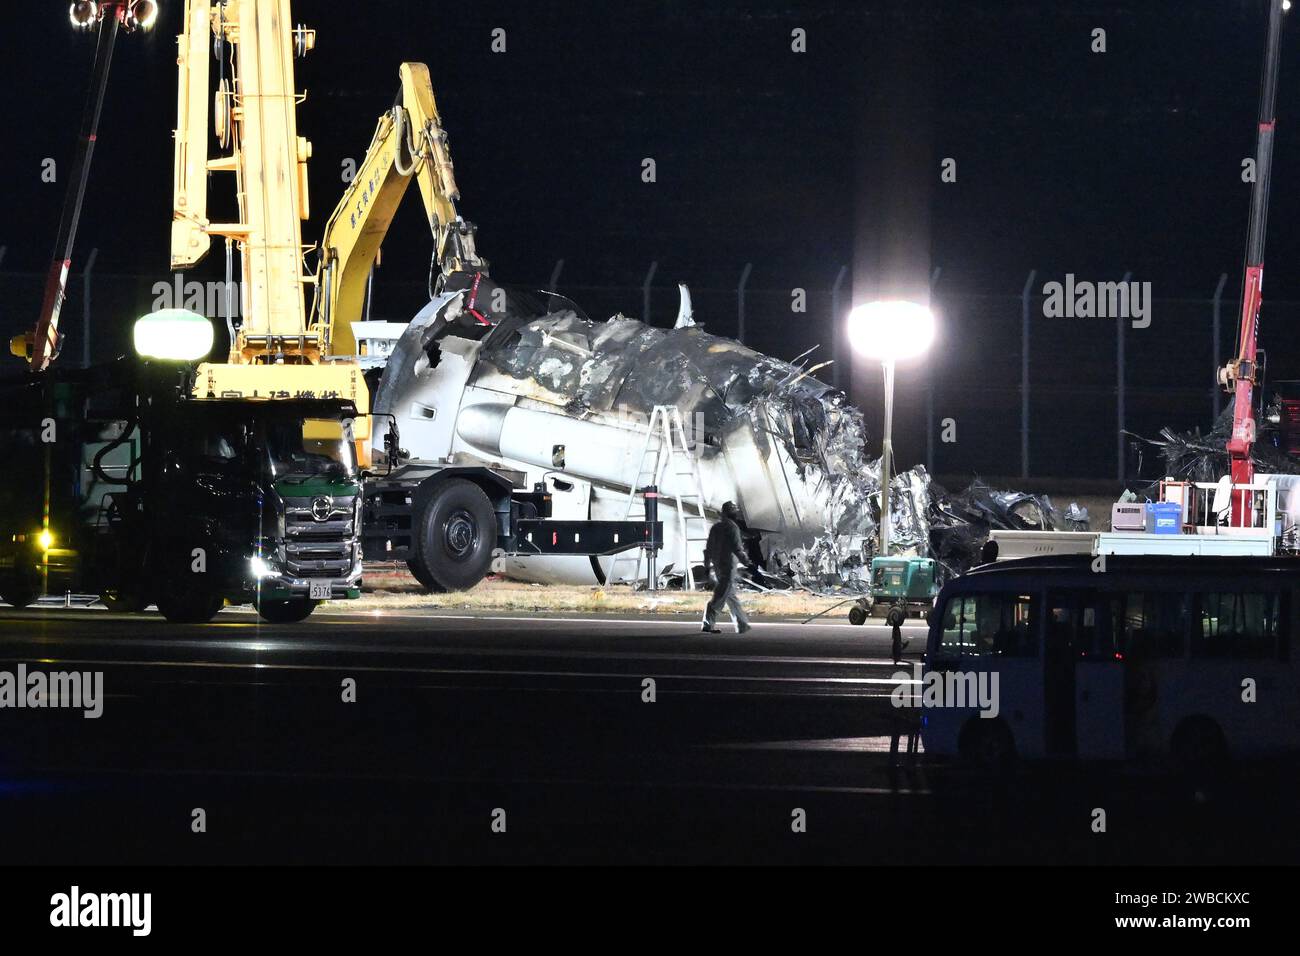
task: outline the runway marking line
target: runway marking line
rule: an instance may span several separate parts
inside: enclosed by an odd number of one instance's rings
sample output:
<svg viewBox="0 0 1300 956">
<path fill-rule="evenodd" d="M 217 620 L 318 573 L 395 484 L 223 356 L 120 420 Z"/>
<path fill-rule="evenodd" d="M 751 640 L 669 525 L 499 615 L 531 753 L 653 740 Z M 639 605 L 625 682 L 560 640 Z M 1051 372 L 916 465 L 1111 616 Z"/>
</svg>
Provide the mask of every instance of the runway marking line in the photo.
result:
<svg viewBox="0 0 1300 956">
<path fill-rule="evenodd" d="M 797 793 L 830 793 L 834 794 L 930 796 L 933 792 L 925 787 L 859 787 L 843 785 L 787 784 L 764 784 L 733 781 L 728 782 L 655 780 L 631 783 L 619 780 L 526 776 L 514 782 L 525 785 L 590 787 L 600 786 L 618 789 L 639 789 L 643 788 L 721 790 L 752 790 Z M 265 770 L 245 771 L 219 768 L 166 770 L 101 767 L 92 772 L 102 775 L 177 777 L 212 775 L 236 778 L 252 778 L 257 777 L 292 780 L 311 779 L 338 780 L 340 774 L 321 771 L 279 771 Z M 360 772 L 342 776 L 345 780 L 370 782 L 391 780 L 412 781 L 432 780 L 442 783 L 460 783 L 476 785 L 495 785 L 494 778 L 469 776 L 462 774 L 430 777 L 426 774 L 413 774 Z M 54 774 L 84 773 L 81 768 L 67 768 L 57 765 L 47 765 L 36 769 L 39 773 Z"/>
<path fill-rule="evenodd" d="M 523 615 L 474 615 L 441 613 L 435 610 L 424 613 L 404 613 L 400 610 L 330 608 L 316 612 L 323 617 L 422 620 L 434 619 L 503 622 L 530 624 L 536 621 L 563 623 L 604 624 L 651 624 L 661 626 L 699 626 L 693 617 L 668 619 L 652 616 L 638 618 L 529 616 Z M 888 629 L 882 624 L 855 626 L 847 622 L 837 623 L 824 622 L 803 624 L 798 620 L 765 621 L 756 620 L 751 622 L 754 628 L 797 627 L 808 629 L 860 630 L 864 633 Z M 64 608 L 60 606 L 30 609 L 36 611 L 92 610 L 98 613 L 110 613 L 101 608 Z M 222 615 L 255 615 L 253 611 L 243 606 L 224 609 Z M 247 624 L 260 625 L 259 620 L 244 622 L 213 622 L 207 626 L 235 627 Z M 914 631 L 924 627 L 920 622 L 906 622 L 903 629 Z M 724 628 L 723 634 L 710 637 L 739 636 L 735 631 Z M 146 611 L 147 617 L 160 619 L 160 615 Z M 146 615 L 130 615 L 135 620 Z"/>
<path fill-rule="evenodd" d="M 542 670 L 499 670 L 479 668 L 448 668 L 394 667 L 342 664 L 329 666 L 309 664 L 239 663 L 200 661 L 133 661 L 63 658 L 52 662 L 62 665 L 97 666 L 101 667 L 124 666 L 196 668 L 273 670 L 335 672 L 342 670 L 366 672 L 483 675 L 531 677 L 614 678 L 636 681 L 648 677 L 664 680 L 700 681 L 705 680 L 812 684 L 816 683 L 853 685 L 896 684 L 900 682 L 887 678 L 757 676 L 751 675 L 664 674 L 632 674 L 621 672 L 581 672 Z M 0 658 L 0 662 L 9 663 L 27 662 L 29 658 Z"/>
</svg>

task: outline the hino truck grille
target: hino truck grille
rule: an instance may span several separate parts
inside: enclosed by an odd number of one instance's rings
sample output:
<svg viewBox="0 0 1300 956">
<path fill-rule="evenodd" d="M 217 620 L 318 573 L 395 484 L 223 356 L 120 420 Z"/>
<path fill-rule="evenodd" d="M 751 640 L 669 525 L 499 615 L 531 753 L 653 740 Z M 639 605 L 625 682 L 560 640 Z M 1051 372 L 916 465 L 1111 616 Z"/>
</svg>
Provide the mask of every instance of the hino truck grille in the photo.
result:
<svg viewBox="0 0 1300 956">
<path fill-rule="evenodd" d="M 354 496 L 327 498 L 318 497 L 285 498 L 284 570 L 290 575 L 303 578 L 346 578 L 352 570 L 355 556 Z"/>
</svg>

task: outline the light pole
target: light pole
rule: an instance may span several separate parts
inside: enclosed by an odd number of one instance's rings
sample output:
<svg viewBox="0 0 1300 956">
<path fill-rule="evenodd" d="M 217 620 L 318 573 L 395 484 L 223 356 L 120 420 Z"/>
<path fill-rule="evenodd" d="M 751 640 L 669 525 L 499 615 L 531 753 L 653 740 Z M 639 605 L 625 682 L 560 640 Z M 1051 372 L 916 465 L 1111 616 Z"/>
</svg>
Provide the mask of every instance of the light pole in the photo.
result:
<svg viewBox="0 0 1300 956">
<path fill-rule="evenodd" d="M 883 367 L 885 396 L 881 467 L 881 518 L 879 530 L 879 555 L 888 556 L 890 532 L 890 510 L 889 493 L 893 463 L 892 430 L 895 364 L 897 360 L 916 357 L 927 351 L 934 338 L 935 326 L 933 314 L 926 307 L 908 301 L 881 301 L 855 307 L 849 314 L 847 323 L 850 345 L 858 354 L 881 361 Z"/>
</svg>

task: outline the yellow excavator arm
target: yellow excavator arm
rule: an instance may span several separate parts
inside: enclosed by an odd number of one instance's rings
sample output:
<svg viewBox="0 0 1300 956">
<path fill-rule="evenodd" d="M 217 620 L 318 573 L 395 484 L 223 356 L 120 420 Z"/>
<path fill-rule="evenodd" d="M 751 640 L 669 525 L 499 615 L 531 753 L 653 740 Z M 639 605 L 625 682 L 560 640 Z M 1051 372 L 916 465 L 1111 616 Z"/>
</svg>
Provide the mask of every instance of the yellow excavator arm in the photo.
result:
<svg viewBox="0 0 1300 956">
<path fill-rule="evenodd" d="M 436 261 L 443 281 L 454 273 L 486 273 L 488 264 L 476 254 L 473 225 L 460 218 L 455 205 L 459 197 L 445 131 L 438 111 L 427 65 L 407 62 L 400 67 L 401 101 L 381 117 L 367 154 L 327 224 L 322 240 L 315 320 L 324 355 L 349 356 L 357 352 L 351 323 L 362 318 L 369 275 L 395 214 L 413 178 L 417 180 L 436 248 Z"/>
</svg>

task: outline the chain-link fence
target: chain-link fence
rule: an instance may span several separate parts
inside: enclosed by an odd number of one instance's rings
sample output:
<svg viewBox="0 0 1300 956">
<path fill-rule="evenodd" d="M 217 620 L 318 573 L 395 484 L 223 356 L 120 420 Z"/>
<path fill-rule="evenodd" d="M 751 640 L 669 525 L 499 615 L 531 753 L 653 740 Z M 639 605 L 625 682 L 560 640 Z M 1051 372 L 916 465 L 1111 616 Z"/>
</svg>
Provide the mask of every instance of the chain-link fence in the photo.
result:
<svg viewBox="0 0 1300 956">
<path fill-rule="evenodd" d="M 1046 316 L 1043 277 L 1034 273 L 1021 291 L 1004 294 L 969 294 L 937 288 L 932 301 L 940 320 L 940 336 L 927 360 L 900 378 L 900 405 L 914 405 L 912 423 L 924 423 L 925 437 L 902 443 L 935 474 L 985 474 L 1026 478 L 1059 477 L 1121 480 L 1158 475 L 1157 455 L 1122 435 L 1126 431 L 1154 438 L 1165 425 L 1178 430 L 1207 427 L 1228 400 L 1213 384 L 1215 369 L 1232 356 L 1238 324 L 1234 284 L 1214 276 L 1205 286 L 1220 293 L 1203 299 L 1156 298 L 1150 305 L 1148 326 L 1127 319 Z M 849 280 L 816 288 L 749 288 L 741 271 L 733 288 L 691 288 L 695 319 L 715 334 L 742 338 L 752 348 L 788 360 L 808 352 L 807 364 L 835 360 L 817 376 L 847 390 L 851 385 L 847 340 L 839 331 L 851 301 Z M 75 365 L 127 352 L 134 319 L 158 306 L 162 282 L 174 291 L 176 277 L 100 274 L 92 268 L 71 275 L 61 325 L 65 338 L 61 361 Z M 678 290 L 648 269 L 653 282 L 643 287 L 556 285 L 597 321 L 620 312 L 667 327 L 678 314 Z M 6 339 L 28 329 L 39 306 L 44 276 L 4 272 L 0 261 Z M 371 318 L 403 321 L 427 302 L 427 283 L 375 280 Z M 1262 338 L 1267 344 L 1269 328 L 1298 327 L 1300 302 L 1266 302 Z M 880 386 L 873 370 L 870 381 L 857 383 L 864 406 Z M 1280 355 L 1268 377 L 1300 376 Z"/>
</svg>

